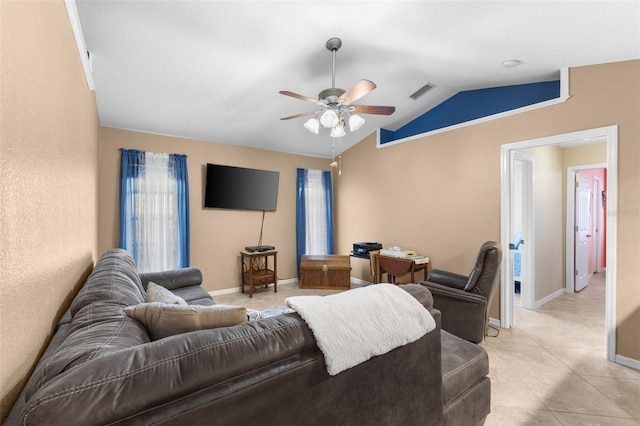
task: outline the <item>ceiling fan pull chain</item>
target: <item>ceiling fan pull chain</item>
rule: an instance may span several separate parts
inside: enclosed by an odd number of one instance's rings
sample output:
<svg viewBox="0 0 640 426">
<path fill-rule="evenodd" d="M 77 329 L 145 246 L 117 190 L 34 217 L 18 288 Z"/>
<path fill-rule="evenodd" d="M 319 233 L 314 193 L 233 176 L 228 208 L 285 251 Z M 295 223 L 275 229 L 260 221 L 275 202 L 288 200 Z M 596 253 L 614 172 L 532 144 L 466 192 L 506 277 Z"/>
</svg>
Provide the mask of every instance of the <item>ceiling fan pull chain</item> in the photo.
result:
<svg viewBox="0 0 640 426">
<path fill-rule="evenodd" d="M 335 158 L 335 137 L 332 137 L 332 162 L 330 163 L 330 167 L 332 168 L 336 168 L 338 167 L 338 163 Z"/>
</svg>

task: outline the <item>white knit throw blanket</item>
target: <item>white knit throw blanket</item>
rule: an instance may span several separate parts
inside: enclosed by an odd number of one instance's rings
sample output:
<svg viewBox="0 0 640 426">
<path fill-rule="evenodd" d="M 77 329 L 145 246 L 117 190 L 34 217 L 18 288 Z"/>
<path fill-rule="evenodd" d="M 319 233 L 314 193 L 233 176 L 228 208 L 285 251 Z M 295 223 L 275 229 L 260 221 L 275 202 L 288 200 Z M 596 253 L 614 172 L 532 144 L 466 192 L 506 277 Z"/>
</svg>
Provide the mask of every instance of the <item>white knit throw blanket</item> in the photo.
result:
<svg viewBox="0 0 640 426">
<path fill-rule="evenodd" d="M 381 355 L 395 348 L 417 340 L 435 328 L 435 322 L 425 307 L 406 291 L 392 284 L 377 284 L 326 296 L 299 296 L 287 298 L 286 304 L 297 311 L 310 327 L 324 356 L 329 375 L 334 375 L 363 362 L 374 356 Z"/>
</svg>

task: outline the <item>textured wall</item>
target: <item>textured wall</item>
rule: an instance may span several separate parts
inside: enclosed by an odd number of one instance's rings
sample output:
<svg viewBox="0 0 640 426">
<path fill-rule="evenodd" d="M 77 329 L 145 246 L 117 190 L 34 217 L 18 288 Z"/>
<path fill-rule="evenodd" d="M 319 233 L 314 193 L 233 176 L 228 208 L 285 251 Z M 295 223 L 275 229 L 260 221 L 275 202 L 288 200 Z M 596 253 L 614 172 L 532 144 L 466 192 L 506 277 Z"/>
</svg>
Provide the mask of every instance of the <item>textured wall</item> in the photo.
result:
<svg viewBox="0 0 640 426">
<path fill-rule="evenodd" d="M 92 267 L 97 250 L 97 116 L 94 96 L 88 89 L 69 22 L 63 2 L 9 2 L 1 1 L 1 85 L 2 91 L 0 149 L 0 179 L 1 184 L 0 232 L 0 414 L 4 418 L 47 342 L 57 320 Z"/>
<path fill-rule="evenodd" d="M 101 213 L 99 231 L 99 251 L 118 246 L 118 222 L 120 154 L 119 147 L 156 152 L 187 154 L 188 159 L 190 198 L 191 244 L 191 265 L 202 270 L 204 279 L 203 287 L 209 291 L 240 287 L 240 274 L 239 253 L 245 246 L 258 244 L 262 218 L 262 211 L 203 209 L 206 163 L 212 163 L 276 171 L 280 171 L 277 211 L 265 213 L 263 243 L 275 246 L 278 251 L 278 275 L 280 279 L 296 278 L 295 205 L 296 171 L 297 167 L 327 170 L 330 160 L 220 144 L 101 127 L 99 131 L 100 148 L 99 209 Z M 324 141 L 329 147 L 330 139 Z"/>
<path fill-rule="evenodd" d="M 640 274 L 640 180 L 640 61 L 623 62 L 570 69 L 570 99 L 561 104 L 421 138 L 397 145 L 377 149 L 373 134 L 343 154 L 343 172 L 337 187 L 337 250 L 348 251 L 352 243 L 358 241 L 379 241 L 385 245 L 398 245 L 431 256 L 434 267 L 468 274 L 480 244 L 487 239 L 500 240 L 500 147 L 504 144 L 617 124 L 619 147 L 619 210 L 610 213 L 618 215 L 617 280 L 617 353 L 640 361 L 640 292 L 637 285 Z M 370 280 L 366 261 L 353 260 L 354 275 Z M 492 317 L 499 318 L 499 297 L 495 297 L 491 312 Z"/>
<path fill-rule="evenodd" d="M 565 269 L 563 264 L 565 249 L 563 237 L 565 217 L 563 215 L 564 200 L 562 196 L 565 185 L 562 179 L 563 175 L 563 149 L 556 146 L 545 146 L 522 150 L 522 152 L 534 158 L 534 183 L 533 188 L 535 248 L 535 286 L 534 303 L 543 299 L 564 288 L 565 274 Z"/>
</svg>

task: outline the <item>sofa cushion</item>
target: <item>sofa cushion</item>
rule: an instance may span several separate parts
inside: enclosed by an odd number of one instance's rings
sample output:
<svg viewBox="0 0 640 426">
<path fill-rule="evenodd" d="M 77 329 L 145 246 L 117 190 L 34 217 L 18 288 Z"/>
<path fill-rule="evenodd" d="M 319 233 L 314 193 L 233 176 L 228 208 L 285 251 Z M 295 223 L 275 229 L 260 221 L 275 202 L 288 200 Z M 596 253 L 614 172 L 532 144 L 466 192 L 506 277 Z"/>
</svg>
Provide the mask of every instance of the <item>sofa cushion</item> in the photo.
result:
<svg viewBox="0 0 640 426">
<path fill-rule="evenodd" d="M 39 364 L 33 375 L 36 379 L 30 380 L 25 393 L 27 400 L 40 388 L 51 379 L 68 370 L 83 363 L 118 350 L 150 342 L 149 336 L 145 328 L 135 321 L 125 315 L 117 302 L 108 301 L 104 302 L 95 302 L 82 308 L 73 318 L 69 326 L 69 333 L 64 340 L 56 349 L 43 363 Z"/>
<path fill-rule="evenodd" d="M 147 286 L 146 295 L 146 300 L 148 303 L 157 302 L 167 304 L 187 305 L 187 303 L 184 299 L 165 288 L 150 281 Z"/>
<path fill-rule="evenodd" d="M 476 345 L 459 338 L 443 330 L 441 331 L 442 345 L 442 370 L 443 390 L 442 397 L 445 404 L 449 401 L 468 388 L 478 382 L 489 373 L 489 366 L 488 355 L 484 349 Z"/>
<path fill-rule="evenodd" d="M 444 425 L 482 425 L 490 411 L 491 403 L 491 383 L 489 377 L 484 377 L 471 385 L 465 392 L 446 402 L 443 408 L 444 421 Z"/>
<path fill-rule="evenodd" d="M 198 285 L 183 287 L 170 290 L 176 295 L 184 299 L 188 304 L 193 305 L 204 305 L 208 306 L 214 304 L 213 300 L 209 293 L 200 286 Z"/>
<path fill-rule="evenodd" d="M 155 303 L 145 303 L 125 308 L 123 312 L 143 324 L 147 329 L 153 341 L 174 335 L 199 330 L 232 326 L 247 321 L 246 308 L 238 306 L 215 305 L 211 306 L 185 305 Z"/>
<path fill-rule="evenodd" d="M 143 287 L 146 288 L 149 282 L 153 282 L 173 291 L 173 290 L 185 287 L 197 286 L 199 287 L 202 283 L 202 272 L 197 268 L 191 267 L 159 272 L 154 272 L 140 273 L 139 276 Z"/>
<path fill-rule="evenodd" d="M 106 252 L 97 263 L 85 284 L 71 304 L 70 309 L 72 316 L 84 307 L 94 302 L 100 302 L 111 301 L 122 306 L 128 306 L 143 303 L 146 297 L 139 277 L 136 272 L 134 260 L 129 253 L 121 249 L 111 249 Z"/>
</svg>

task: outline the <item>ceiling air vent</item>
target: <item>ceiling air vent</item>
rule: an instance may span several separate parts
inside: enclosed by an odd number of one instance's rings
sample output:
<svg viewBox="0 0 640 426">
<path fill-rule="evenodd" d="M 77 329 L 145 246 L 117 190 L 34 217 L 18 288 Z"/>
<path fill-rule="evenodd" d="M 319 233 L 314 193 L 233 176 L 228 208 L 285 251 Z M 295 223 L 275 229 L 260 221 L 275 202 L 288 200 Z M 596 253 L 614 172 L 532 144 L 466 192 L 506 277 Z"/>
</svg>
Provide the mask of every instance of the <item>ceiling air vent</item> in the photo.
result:
<svg viewBox="0 0 640 426">
<path fill-rule="evenodd" d="M 435 85 L 431 83 L 427 83 L 422 87 L 412 94 L 410 96 L 411 99 L 415 100 L 422 96 L 427 92 L 432 89 L 436 87 Z"/>
</svg>

